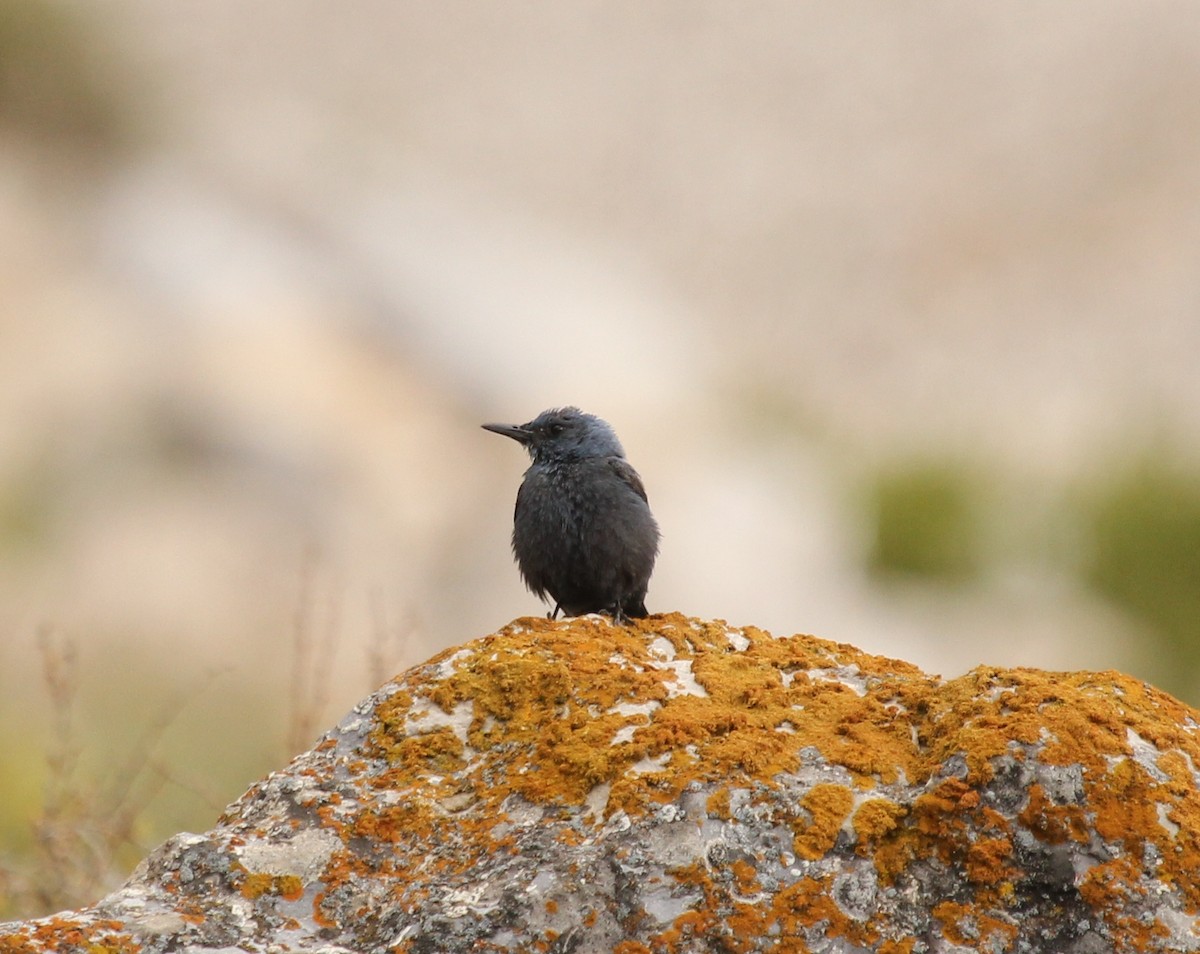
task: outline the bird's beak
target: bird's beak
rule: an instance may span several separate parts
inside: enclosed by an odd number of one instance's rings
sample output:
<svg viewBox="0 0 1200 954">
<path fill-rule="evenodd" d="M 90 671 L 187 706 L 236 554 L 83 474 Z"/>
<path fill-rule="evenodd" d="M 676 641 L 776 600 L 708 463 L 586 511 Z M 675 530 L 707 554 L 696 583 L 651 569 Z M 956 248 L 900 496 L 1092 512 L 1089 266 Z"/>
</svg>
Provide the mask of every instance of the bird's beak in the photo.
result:
<svg viewBox="0 0 1200 954">
<path fill-rule="evenodd" d="M 528 445 L 532 439 L 532 433 L 526 426 L 489 423 L 482 425 L 482 428 L 488 431 L 512 438 L 522 445 Z"/>
</svg>

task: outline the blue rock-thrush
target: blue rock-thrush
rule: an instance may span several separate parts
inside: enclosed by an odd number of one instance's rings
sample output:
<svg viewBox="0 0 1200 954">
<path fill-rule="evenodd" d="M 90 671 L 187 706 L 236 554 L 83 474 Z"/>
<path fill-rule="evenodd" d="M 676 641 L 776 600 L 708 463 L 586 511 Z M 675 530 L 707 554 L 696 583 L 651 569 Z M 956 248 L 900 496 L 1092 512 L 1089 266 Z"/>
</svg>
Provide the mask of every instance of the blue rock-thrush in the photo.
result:
<svg viewBox="0 0 1200 954">
<path fill-rule="evenodd" d="M 618 620 L 646 616 L 645 597 L 657 554 L 659 535 L 640 476 L 626 460 L 623 449 L 609 423 L 573 407 L 547 410 L 523 425 L 485 424 L 484 429 L 509 437 L 524 445 L 532 459 L 516 498 L 512 547 L 521 574 L 528 588 L 538 597 L 554 601 L 553 619 L 561 610 L 570 616 L 602 611 Z"/>
</svg>

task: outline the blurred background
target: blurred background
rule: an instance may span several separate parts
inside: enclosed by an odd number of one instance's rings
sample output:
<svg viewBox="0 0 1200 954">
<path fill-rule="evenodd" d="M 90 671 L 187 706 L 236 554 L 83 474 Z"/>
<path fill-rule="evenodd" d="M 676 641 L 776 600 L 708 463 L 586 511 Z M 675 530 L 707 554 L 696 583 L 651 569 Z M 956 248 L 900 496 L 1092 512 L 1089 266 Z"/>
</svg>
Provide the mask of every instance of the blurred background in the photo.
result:
<svg viewBox="0 0 1200 954">
<path fill-rule="evenodd" d="M 517 446 L 478 429 L 483 421 L 524 422 L 549 405 L 576 404 L 611 421 L 644 479 L 664 536 L 649 607 L 846 641 L 953 678 L 978 664 L 1127 670 L 1196 703 L 1200 686 L 1200 8 L 1186 0 L 982 4 L 627 2 L 202 2 L 0 0 L 0 713 L 0 914 L 29 914 L 94 899 L 167 834 L 210 827 L 224 804 L 311 742 L 381 681 L 441 649 L 545 609 L 522 588 L 508 549 L 512 503 L 526 460 Z"/>
</svg>

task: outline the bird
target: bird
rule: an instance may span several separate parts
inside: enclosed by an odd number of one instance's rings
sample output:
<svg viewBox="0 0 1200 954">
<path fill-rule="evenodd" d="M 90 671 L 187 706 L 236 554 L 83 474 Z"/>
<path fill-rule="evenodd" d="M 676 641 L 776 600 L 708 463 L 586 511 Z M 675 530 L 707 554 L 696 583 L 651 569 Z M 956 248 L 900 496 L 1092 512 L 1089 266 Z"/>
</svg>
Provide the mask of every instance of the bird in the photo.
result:
<svg viewBox="0 0 1200 954">
<path fill-rule="evenodd" d="M 548 618 L 556 619 L 560 611 L 569 616 L 603 612 L 618 623 L 647 616 L 645 599 L 658 551 L 660 534 L 640 476 L 630 464 L 612 427 L 600 418 L 571 406 L 548 409 L 524 425 L 484 424 L 483 429 L 514 439 L 527 450 L 533 462 L 524 474 L 515 503 L 512 550 L 525 586 L 537 597 L 555 605 Z"/>
</svg>

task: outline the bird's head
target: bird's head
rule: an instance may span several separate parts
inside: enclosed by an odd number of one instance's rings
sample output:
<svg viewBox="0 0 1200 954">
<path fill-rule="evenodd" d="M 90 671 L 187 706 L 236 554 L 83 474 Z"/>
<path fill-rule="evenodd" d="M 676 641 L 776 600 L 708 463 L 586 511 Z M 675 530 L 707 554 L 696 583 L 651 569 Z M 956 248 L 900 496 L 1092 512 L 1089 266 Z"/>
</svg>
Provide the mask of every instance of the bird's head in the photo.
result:
<svg viewBox="0 0 1200 954">
<path fill-rule="evenodd" d="M 536 464 L 592 457 L 624 457 L 623 448 L 608 423 L 575 407 L 547 409 L 531 421 L 523 425 L 483 424 L 483 429 L 513 438 L 525 447 Z"/>
</svg>

